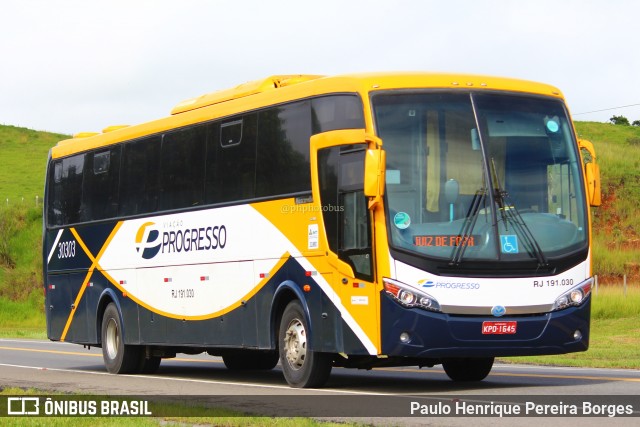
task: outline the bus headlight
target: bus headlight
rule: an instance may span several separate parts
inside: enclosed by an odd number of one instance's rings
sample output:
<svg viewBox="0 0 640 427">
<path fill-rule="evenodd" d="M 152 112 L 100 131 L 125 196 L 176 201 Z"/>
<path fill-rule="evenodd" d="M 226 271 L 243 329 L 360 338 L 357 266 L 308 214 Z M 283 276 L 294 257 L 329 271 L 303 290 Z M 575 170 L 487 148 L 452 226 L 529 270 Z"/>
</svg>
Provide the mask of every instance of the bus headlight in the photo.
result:
<svg viewBox="0 0 640 427">
<path fill-rule="evenodd" d="M 556 299 L 552 311 L 560 310 L 568 307 L 581 305 L 587 297 L 590 294 L 593 282 L 593 278 L 590 278 L 564 293 Z"/>
<path fill-rule="evenodd" d="M 401 282 L 387 278 L 383 278 L 384 291 L 389 295 L 397 302 L 401 305 L 408 308 L 419 308 L 431 311 L 438 312 L 440 311 L 440 306 L 437 300 L 430 295 L 417 290 Z"/>
</svg>

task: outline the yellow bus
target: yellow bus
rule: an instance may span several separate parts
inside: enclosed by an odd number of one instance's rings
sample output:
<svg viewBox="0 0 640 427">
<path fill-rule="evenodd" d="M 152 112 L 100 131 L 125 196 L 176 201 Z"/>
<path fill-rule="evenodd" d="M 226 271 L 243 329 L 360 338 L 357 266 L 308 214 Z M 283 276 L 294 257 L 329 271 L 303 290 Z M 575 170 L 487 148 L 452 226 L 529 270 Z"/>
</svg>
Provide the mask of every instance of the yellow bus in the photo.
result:
<svg viewBox="0 0 640 427">
<path fill-rule="evenodd" d="M 483 76 L 421 73 L 380 73 L 328 77 L 312 75 L 275 76 L 181 102 L 164 118 L 134 126 L 112 126 L 99 133 L 84 133 L 59 143 L 50 151 L 46 180 L 43 254 L 48 338 L 102 348 L 106 369 L 112 373 L 153 373 L 164 358 L 205 352 L 222 358 L 228 369 L 273 369 L 279 362 L 286 381 L 293 387 L 321 387 L 334 367 L 442 366 L 449 377 L 457 381 L 480 381 L 489 374 L 495 357 L 564 353 L 587 350 L 589 344 L 591 269 L 589 205 L 599 201 L 599 177 L 592 144 L 579 142 L 562 95 L 555 87 L 527 81 Z M 581 163 L 580 147 L 590 152 L 588 164 Z"/>
</svg>

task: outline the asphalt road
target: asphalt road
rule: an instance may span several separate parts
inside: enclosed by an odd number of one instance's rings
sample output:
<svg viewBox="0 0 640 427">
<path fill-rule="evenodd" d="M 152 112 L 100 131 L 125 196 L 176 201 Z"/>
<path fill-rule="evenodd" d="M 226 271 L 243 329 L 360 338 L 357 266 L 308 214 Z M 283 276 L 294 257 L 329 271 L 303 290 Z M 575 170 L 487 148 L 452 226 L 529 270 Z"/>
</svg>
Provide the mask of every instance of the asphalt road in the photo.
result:
<svg viewBox="0 0 640 427">
<path fill-rule="evenodd" d="M 590 418 L 567 416 L 563 418 L 439 418 L 409 416 L 409 399 L 429 405 L 444 401 L 497 402 L 522 402 L 533 400 L 541 404 L 570 403 L 577 399 L 597 404 L 625 402 L 625 396 L 640 396 L 640 370 L 565 368 L 496 364 L 488 378 L 479 383 L 463 384 L 451 382 L 441 368 L 388 368 L 369 371 L 335 368 L 325 388 L 309 390 L 293 389 L 287 386 L 279 367 L 271 371 L 232 372 L 226 369 L 221 359 L 204 355 L 178 355 L 177 359 L 164 359 L 155 375 L 109 375 L 103 366 L 101 348 L 86 349 L 79 345 L 47 341 L 0 339 L 0 386 L 7 386 L 89 394 L 155 396 L 189 396 L 212 399 L 214 404 L 241 410 L 284 416 L 301 414 L 317 417 L 325 415 L 332 419 L 344 419 L 346 413 L 362 421 L 379 425 L 426 425 L 443 426 L 494 425 L 500 421 L 513 425 L 534 425 L 545 419 L 565 425 L 596 426 L 605 425 L 637 425 L 640 414 L 640 399 L 633 399 L 633 418 L 606 417 Z M 402 413 L 407 412 L 406 417 L 373 417 L 382 402 L 393 402 L 396 398 Z M 333 410 L 342 404 L 347 408 Z"/>
</svg>

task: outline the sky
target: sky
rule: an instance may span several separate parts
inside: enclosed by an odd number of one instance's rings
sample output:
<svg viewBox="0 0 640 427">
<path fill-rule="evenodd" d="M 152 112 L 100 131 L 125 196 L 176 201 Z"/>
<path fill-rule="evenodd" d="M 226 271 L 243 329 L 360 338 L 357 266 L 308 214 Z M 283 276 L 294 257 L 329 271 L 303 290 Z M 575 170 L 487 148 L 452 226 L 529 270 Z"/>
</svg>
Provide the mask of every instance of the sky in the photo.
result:
<svg viewBox="0 0 640 427">
<path fill-rule="evenodd" d="M 312 1 L 296 0 L 2 0 L 0 10 L 0 124 L 68 134 L 101 130 L 108 125 L 135 124 L 166 116 L 179 101 L 278 74 L 318 74 L 329 75 L 373 71 L 434 71 L 494 75 L 538 81 L 555 85 L 564 93 L 574 120 L 607 122 L 614 115 L 623 115 L 631 121 L 640 120 L 640 30 L 640 3 L 636 0 L 333 0 Z"/>
</svg>

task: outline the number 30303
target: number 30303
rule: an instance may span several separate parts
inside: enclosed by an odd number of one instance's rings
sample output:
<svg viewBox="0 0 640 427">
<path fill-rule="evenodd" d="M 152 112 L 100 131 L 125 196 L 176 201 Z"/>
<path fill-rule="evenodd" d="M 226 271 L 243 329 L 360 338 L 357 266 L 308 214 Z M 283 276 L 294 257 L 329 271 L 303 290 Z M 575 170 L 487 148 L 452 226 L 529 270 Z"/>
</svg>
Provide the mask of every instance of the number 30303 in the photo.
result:
<svg viewBox="0 0 640 427">
<path fill-rule="evenodd" d="M 65 242 L 60 242 L 58 245 L 58 257 L 59 259 L 75 257 L 76 251 L 76 241 L 67 241 Z"/>
</svg>

